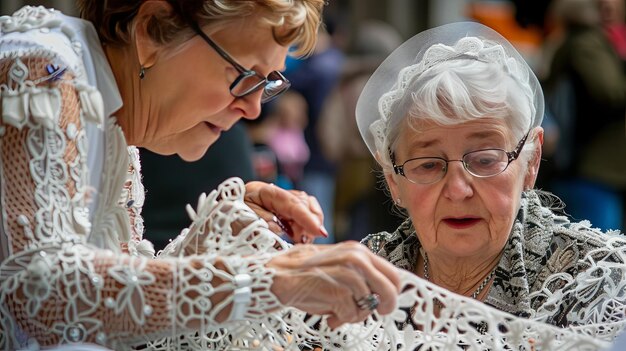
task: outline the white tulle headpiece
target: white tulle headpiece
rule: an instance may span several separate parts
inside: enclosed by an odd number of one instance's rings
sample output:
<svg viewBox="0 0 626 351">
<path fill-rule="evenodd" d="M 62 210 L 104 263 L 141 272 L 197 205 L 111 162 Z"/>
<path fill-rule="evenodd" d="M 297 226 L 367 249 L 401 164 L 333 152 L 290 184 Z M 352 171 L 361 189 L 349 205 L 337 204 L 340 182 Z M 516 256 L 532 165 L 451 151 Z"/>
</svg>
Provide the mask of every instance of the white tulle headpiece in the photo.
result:
<svg viewBox="0 0 626 351">
<path fill-rule="evenodd" d="M 490 28 L 476 22 L 461 22 L 441 26 L 419 33 L 400 46 L 384 61 L 370 78 L 359 97 L 356 110 L 357 121 L 360 132 L 371 153 L 375 156 L 377 150 L 382 155 L 386 154 L 390 143 L 387 139 L 387 127 L 407 115 L 411 106 L 411 93 L 429 78 L 428 73 L 442 63 L 454 60 L 469 59 L 499 66 L 515 82 L 519 92 L 528 103 L 530 114 L 530 128 L 541 125 L 544 109 L 543 95 L 539 82 L 529 66 L 517 51 L 506 39 Z"/>
</svg>

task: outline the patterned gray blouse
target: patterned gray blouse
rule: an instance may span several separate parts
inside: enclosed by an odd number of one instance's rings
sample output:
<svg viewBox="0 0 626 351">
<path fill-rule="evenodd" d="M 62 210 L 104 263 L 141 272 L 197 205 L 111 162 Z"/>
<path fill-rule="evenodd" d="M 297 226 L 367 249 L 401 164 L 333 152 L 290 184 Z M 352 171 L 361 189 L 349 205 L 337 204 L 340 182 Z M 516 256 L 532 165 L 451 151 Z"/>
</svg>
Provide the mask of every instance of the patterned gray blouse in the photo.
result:
<svg viewBox="0 0 626 351">
<path fill-rule="evenodd" d="M 573 223 L 565 217 L 555 215 L 551 209 L 543 205 L 538 191 L 523 192 L 521 206 L 499 263 L 495 271 L 494 281 L 485 300 L 486 304 L 520 317 L 531 318 L 558 326 L 570 326 L 617 322 L 624 319 L 626 296 L 626 238 L 617 231 L 605 233 L 591 227 L 588 221 Z M 410 271 L 414 270 L 421 246 L 410 219 L 408 219 L 393 233 L 383 232 L 369 235 L 362 242 L 379 255 L 388 260 L 396 266 Z"/>
</svg>

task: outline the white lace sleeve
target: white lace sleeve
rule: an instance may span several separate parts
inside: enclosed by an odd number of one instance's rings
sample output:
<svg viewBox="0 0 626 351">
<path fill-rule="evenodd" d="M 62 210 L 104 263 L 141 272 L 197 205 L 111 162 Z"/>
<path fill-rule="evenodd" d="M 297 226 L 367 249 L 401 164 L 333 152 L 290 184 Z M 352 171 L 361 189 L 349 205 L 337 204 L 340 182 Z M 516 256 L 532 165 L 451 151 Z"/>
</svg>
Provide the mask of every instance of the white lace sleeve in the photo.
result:
<svg viewBox="0 0 626 351">
<path fill-rule="evenodd" d="M 122 249 L 110 244 L 116 242 L 122 244 L 130 239 L 130 223 L 126 208 L 117 206 L 121 190 L 100 197 L 99 202 L 107 206 L 98 207 L 91 223 L 88 208 L 91 192 L 87 184 L 88 172 L 85 156 L 90 143 L 85 134 L 85 124 L 102 122 L 102 100 L 97 90 L 88 84 L 78 65 L 68 63 L 67 58 L 45 47 L 22 44 L 20 31 L 40 35 L 79 51 L 80 47 L 71 41 L 72 29 L 62 24 L 53 11 L 40 8 L 26 8 L 15 16 L 0 18 L 0 83 L 2 98 L 2 118 L 0 122 L 0 200 L 2 204 L 0 235 L 0 349 L 7 350 L 65 343 L 97 343 L 118 350 L 128 349 L 133 345 L 143 345 L 158 338 L 202 331 L 206 333 L 235 319 L 246 318 L 252 320 L 279 306 L 270 289 L 273 272 L 264 268 L 270 254 L 250 256 L 216 254 L 162 259 L 157 260 L 125 254 Z M 128 164 L 125 158 L 109 157 L 110 167 L 125 169 Z M 230 226 L 220 216 L 220 234 L 228 238 Z M 206 221 L 216 221 L 222 212 L 210 211 Z M 254 234 L 259 223 L 252 221 L 248 230 Z M 115 186 L 119 178 L 108 178 L 104 180 Z M 115 133 L 108 139 L 117 140 Z"/>
</svg>

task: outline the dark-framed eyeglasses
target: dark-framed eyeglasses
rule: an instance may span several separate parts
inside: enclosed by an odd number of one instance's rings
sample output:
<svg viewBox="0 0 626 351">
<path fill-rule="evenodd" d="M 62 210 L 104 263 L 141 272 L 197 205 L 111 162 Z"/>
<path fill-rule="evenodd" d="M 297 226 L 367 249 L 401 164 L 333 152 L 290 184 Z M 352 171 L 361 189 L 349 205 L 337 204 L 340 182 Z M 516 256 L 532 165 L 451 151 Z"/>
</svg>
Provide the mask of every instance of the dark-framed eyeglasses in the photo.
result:
<svg viewBox="0 0 626 351">
<path fill-rule="evenodd" d="M 261 99 L 261 103 L 265 103 L 275 98 L 288 89 L 291 84 L 288 79 L 283 76 L 279 71 L 273 71 L 269 73 L 267 77 L 260 74 L 253 70 L 246 69 L 234 60 L 230 55 L 207 36 L 201 29 L 197 23 L 193 22 L 189 24 L 195 32 L 218 53 L 221 57 L 235 68 L 239 72 L 239 76 L 232 83 L 229 88 L 231 94 L 235 97 L 239 98 L 253 93 L 263 88 L 263 93 Z"/>
<path fill-rule="evenodd" d="M 399 165 L 396 166 L 393 153 L 390 153 L 393 168 L 395 173 L 405 177 L 409 181 L 416 184 L 431 184 L 443 179 L 448 169 L 448 163 L 453 162 L 461 162 L 465 170 L 474 177 L 483 178 L 492 177 L 502 173 L 508 168 L 509 164 L 518 158 L 529 134 L 528 132 L 519 142 L 515 149 L 510 152 L 498 148 L 476 150 L 464 154 L 462 158 L 458 160 L 449 160 L 439 157 L 422 157 L 410 159 Z"/>
</svg>

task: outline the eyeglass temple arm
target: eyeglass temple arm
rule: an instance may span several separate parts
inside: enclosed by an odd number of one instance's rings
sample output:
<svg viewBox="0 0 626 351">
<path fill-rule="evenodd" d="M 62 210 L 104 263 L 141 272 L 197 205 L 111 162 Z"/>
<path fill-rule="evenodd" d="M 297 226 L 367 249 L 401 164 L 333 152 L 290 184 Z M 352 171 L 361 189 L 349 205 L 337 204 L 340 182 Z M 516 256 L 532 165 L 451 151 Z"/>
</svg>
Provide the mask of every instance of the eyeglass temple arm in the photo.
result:
<svg viewBox="0 0 626 351">
<path fill-rule="evenodd" d="M 394 171 L 396 174 L 404 176 L 403 165 L 399 166 L 395 164 L 395 156 L 393 152 L 389 149 L 389 153 L 390 159 L 391 160 Z"/>
<path fill-rule="evenodd" d="M 507 152 L 507 155 L 510 163 L 511 162 L 518 158 L 525 143 L 530 133 L 530 131 L 528 131 L 524 137 L 520 140 L 515 149 L 511 152 Z"/>
<path fill-rule="evenodd" d="M 238 63 L 233 60 L 228 53 L 227 53 L 220 47 L 202 31 L 197 22 L 188 23 L 196 33 L 201 37 L 224 59 L 236 68 L 239 72 L 243 73 L 248 71 Z"/>
</svg>

